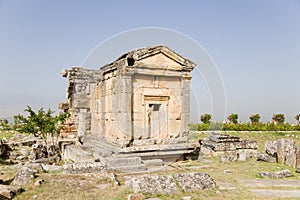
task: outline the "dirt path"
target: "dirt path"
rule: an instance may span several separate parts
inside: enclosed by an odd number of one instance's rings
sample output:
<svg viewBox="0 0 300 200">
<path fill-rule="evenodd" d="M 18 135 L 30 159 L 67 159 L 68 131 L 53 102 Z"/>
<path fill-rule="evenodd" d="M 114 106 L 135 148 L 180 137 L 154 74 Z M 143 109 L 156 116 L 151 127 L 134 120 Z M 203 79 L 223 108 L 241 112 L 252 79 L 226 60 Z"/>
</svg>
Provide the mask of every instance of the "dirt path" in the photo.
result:
<svg viewBox="0 0 300 200">
<path fill-rule="evenodd" d="M 239 183 L 247 187 L 251 187 L 250 191 L 254 192 L 257 196 L 262 197 L 277 197 L 296 198 L 300 197 L 300 180 L 270 180 L 255 179 L 251 180 L 238 180 Z M 261 189 L 264 187 L 268 188 L 273 187 L 281 187 L 284 189 Z M 259 189 L 255 189 L 258 188 L 260 188 Z"/>
</svg>

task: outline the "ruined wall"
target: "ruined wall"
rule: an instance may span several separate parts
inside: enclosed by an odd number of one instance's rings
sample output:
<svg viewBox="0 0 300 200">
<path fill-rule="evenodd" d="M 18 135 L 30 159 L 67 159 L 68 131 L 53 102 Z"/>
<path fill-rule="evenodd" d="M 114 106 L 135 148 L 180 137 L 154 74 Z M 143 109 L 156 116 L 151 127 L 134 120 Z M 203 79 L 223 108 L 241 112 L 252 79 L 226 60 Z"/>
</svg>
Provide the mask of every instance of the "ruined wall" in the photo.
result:
<svg viewBox="0 0 300 200">
<path fill-rule="evenodd" d="M 90 98 L 92 93 L 93 95 L 96 85 L 100 79 L 101 75 L 98 70 L 89 70 L 77 67 L 75 67 L 68 70 L 62 72 L 62 76 L 68 78 L 67 95 L 67 104 L 65 106 L 71 115 L 71 120 L 76 124 L 78 136 L 80 136 L 90 132 L 91 130 L 91 115 Z"/>
</svg>

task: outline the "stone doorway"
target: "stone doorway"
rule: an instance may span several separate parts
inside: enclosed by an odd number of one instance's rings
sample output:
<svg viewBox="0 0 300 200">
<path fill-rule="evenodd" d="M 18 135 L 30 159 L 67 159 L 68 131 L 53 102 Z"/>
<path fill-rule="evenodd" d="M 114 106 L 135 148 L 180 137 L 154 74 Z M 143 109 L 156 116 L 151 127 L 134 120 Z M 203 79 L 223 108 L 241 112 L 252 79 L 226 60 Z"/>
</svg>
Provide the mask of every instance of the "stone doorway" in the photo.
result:
<svg viewBox="0 0 300 200">
<path fill-rule="evenodd" d="M 147 138 L 165 138 L 167 137 L 168 127 L 167 121 L 168 111 L 168 101 L 169 97 L 153 96 L 151 97 L 145 97 L 146 110 L 145 115 L 145 123 L 145 127 Z"/>
</svg>

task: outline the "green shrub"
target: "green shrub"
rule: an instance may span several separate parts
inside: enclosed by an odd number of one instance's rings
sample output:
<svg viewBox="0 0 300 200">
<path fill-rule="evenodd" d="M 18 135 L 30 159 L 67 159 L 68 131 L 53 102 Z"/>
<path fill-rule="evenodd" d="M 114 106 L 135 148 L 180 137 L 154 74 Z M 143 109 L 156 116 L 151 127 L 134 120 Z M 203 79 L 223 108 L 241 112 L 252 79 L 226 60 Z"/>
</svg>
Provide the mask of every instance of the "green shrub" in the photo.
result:
<svg viewBox="0 0 300 200">
<path fill-rule="evenodd" d="M 230 115 L 229 115 L 227 119 L 231 122 L 229 123 L 232 123 L 237 124 L 238 122 L 238 114 L 232 114 Z"/>
<path fill-rule="evenodd" d="M 202 116 L 201 114 L 200 120 L 205 124 L 209 124 L 211 120 L 212 117 L 211 114 L 203 114 Z"/>
<path fill-rule="evenodd" d="M 23 117 L 25 116 L 21 115 L 14 116 L 14 128 L 18 131 L 22 133 L 26 133 L 33 134 L 37 136 L 41 136 L 44 138 L 46 138 L 48 134 L 58 133 L 63 127 L 64 120 L 69 117 L 69 113 L 64 112 L 56 116 L 51 116 L 54 112 L 49 109 L 47 112 L 43 110 L 43 108 L 39 109 L 37 112 L 33 111 L 31 107 L 27 105 L 27 107 L 24 111 L 28 113 L 28 117 Z"/>
<path fill-rule="evenodd" d="M 251 122 L 251 124 L 255 124 L 259 123 L 260 118 L 261 118 L 259 114 L 253 114 L 255 115 L 251 115 L 249 118 Z"/>
<path fill-rule="evenodd" d="M 272 118 L 272 119 L 275 123 L 280 124 L 284 123 L 285 119 L 285 118 L 284 114 L 274 114 Z"/>
</svg>

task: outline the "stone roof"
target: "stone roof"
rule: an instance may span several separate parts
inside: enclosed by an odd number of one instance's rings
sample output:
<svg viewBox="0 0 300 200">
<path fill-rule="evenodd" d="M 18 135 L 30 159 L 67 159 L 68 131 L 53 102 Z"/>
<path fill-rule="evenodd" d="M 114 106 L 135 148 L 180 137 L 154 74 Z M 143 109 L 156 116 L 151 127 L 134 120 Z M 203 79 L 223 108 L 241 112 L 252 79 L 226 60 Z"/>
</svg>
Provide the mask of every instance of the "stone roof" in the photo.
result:
<svg viewBox="0 0 300 200">
<path fill-rule="evenodd" d="M 122 65 L 122 66 L 126 65 L 130 66 L 131 65 L 136 61 L 142 60 L 143 59 L 157 54 L 162 53 L 166 56 L 172 59 L 178 63 L 183 66 L 183 70 L 191 71 L 197 65 L 190 60 L 186 58 L 185 58 L 174 51 L 163 45 L 156 45 L 154 46 L 150 46 L 137 49 L 125 53 L 113 62 L 102 67 L 100 69 L 104 71 L 108 71 L 112 69 L 113 68 L 117 68 Z"/>
</svg>

